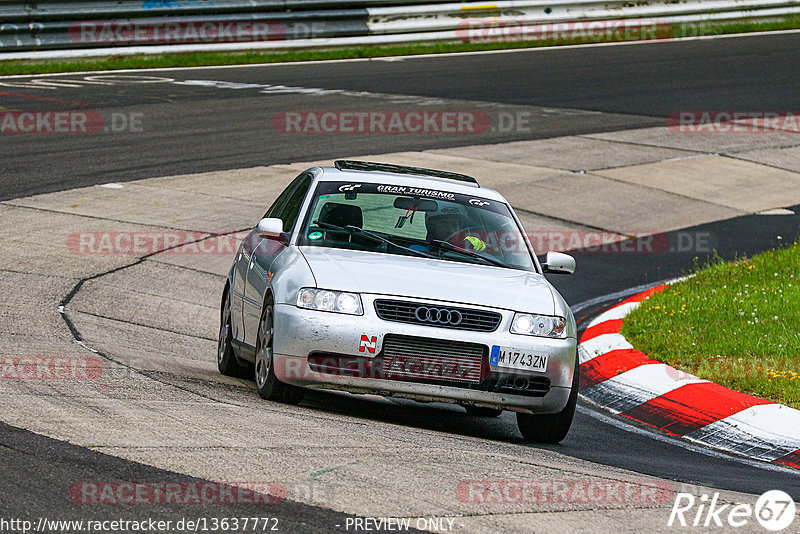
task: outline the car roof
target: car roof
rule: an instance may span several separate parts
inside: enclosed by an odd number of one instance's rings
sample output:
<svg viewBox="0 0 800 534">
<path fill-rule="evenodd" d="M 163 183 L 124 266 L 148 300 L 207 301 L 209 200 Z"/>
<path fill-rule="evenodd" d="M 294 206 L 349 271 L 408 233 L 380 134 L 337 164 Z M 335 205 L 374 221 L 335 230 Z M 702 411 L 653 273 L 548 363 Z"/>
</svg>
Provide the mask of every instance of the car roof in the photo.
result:
<svg viewBox="0 0 800 534">
<path fill-rule="evenodd" d="M 330 181 L 337 182 L 341 181 L 386 184 L 432 189 L 473 196 L 503 202 L 507 202 L 503 196 L 493 189 L 482 186 L 478 187 L 476 183 L 461 181 L 443 177 L 424 175 L 393 171 L 341 169 L 332 166 L 316 167 L 316 177 L 318 181 Z"/>
</svg>

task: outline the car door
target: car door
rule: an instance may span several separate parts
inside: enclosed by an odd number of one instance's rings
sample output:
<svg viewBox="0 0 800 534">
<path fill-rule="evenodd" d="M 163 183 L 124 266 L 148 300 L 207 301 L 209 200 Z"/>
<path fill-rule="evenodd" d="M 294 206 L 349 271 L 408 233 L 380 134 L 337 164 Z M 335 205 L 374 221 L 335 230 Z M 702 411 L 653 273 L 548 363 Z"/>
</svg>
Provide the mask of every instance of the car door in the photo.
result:
<svg viewBox="0 0 800 534">
<path fill-rule="evenodd" d="M 259 245 L 260 240 L 255 229 L 248 234 L 239 247 L 235 261 L 231 305 L 232 313 L 231 322 L 233 338 L 241 342 L 245 342 L 245 291 L 247 278 L 255 248 Z M 285 205 L 294 189 L 297 178 L 278 196 L 263 217 L 277 217 L 276 213 Z"/>
<path fill-rule="evenodd" d="M 243 302 L 246 278 L 248 266 L 252 253 L 252 232 L 244 239 L 239 248 L 234 262 L 233 283 L 231 290 L 231 320 L 232 338 L 240 341 L 243 340 Z"/>
<path fill-rule="evenodd" d="M 261 316 L 265 293 L 270 284 L 273 273 L 269 269 L 276 257 L 285 250 L 286 245 L 277 240 L 262 238 L 253 233 L 253 252 L 248 263 L 243 303 L 244 333 L 244 342 L 251 346 L 255 346 L 257 329 Z M 312 175 L 308 173 L 303 173 L 295 179 L 286 191 L 287 195 L 286 201 L 276 207 L 275 211 L 268 211 L 265 217 L 280 218 L 283 222 L 283 231 L 291 233 L 296 225 L 305 198 L 312 180 Z"/>
</svg>

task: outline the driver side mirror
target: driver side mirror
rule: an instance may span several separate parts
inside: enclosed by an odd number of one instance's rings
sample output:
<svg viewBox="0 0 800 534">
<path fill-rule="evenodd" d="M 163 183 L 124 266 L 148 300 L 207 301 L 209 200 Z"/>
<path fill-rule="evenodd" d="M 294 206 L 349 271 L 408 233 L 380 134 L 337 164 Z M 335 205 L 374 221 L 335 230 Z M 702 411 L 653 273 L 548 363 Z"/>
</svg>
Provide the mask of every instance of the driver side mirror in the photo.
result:
<svg viewBox="0 0 800 534">
<path fill-rule="evenodd" d="M 281 219 L 277 218 L 265 218 L 260 220 L 256 228 L 256 231 L 259 236 L 266 239 L 278 240 L 285 244 L 288 244 L 288 236 L 283 231 L 283 223 Z"/>
<path fill-rule="evenodd" d="M 561 274 L 574 274 L 576 263 L 574 258 L 570 255 L 558 252 L 551 251 L 546 254 L 545 262 L 541 264 L 544 273 Z"/>
</svg>

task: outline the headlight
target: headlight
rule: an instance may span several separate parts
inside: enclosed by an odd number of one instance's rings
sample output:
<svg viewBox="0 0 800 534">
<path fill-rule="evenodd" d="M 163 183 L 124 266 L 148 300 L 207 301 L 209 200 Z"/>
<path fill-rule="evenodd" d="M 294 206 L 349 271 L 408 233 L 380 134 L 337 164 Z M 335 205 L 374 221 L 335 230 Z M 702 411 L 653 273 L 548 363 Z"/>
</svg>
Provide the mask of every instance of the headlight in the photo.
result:
<svg viewBox="0 0 800 534">
<path fill-rule="evenodd" d="M 350 314 L 355 315 L 363 315 L 363 310 L 360 297 L 357 293 L 352 293 L 320 289 L 308 288 L 302 288 L 298 293 L 296 301 L 296 305 L 301 308 Z"/>
<path fill-rule="evenodd" d="M 556 338 L 565 338 L 566 321 L 563 317 L 553 316 L 536 315 L 521 313 L 515 313 L 510 329 L 511 333 L 534 336 Z"/>
</svg>

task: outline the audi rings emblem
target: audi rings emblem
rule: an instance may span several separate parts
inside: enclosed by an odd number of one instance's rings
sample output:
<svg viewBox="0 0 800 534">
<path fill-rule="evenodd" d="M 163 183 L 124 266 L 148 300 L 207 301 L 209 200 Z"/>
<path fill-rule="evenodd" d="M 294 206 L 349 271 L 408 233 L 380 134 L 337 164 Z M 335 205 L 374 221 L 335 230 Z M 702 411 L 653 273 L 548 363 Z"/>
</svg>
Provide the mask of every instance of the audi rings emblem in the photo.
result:
<svg viewBox="0 0 800 534">
<path fill-rule="evenodd" d="M 457 326 L 462 322 L 463 318 L 461 312 L 454 310 L 432 308 L 421 306 L 416 309 L 415 316 L 418 321 L 423 322 L 439 324 L 449 326 Z"/>
</svg>

